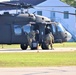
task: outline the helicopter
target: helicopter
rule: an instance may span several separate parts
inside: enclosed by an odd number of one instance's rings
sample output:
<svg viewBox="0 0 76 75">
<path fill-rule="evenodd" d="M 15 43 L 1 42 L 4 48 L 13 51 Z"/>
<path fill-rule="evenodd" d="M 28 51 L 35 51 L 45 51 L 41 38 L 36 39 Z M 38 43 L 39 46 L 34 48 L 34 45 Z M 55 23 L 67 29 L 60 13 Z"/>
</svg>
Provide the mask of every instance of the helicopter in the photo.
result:
<svg viewBox="0 0 76 75">
<path fill-rule="evenodd" d="M 66 42 L 72 38 L 72 36 L 69 32 L 65 30 L 63 26 L 58 22 L 55 22 L 44 16 L 38 15 L 37 15 L 33 13 L 32 14 L 27 11 L 28 12 L 23 13 L 23 11 L 22 9 L 20 14 L 16 13 L 18 14 L 10 14 L 9 12 L 5 12 L 2 14 L 0 14 L 0 44 L 9 44 L 7 45 L 14 44 L 20 44 L 20 46 L 22 50 L 26 50 L 28 47 L 30 42 L 28 40 L 28 36 L 30 32 L 34 31 L 39 30 L 39 39 L 38 43 L 41 42 L 45 34 L 45 28 L 46 26 L 50 27 L 51 30 L 49 31 L 53 34 L 55 42 L 57 43 Z M 34 7 L 30 4 L 26 4 L 22 3 L 20 4 L 4 3 L 0 3 L 0 5 L 10 6 L 11 7 L 22 8 L 27 9 L 32 8 Z M 69 13 L 73 15 L 75 14 Z M 37 47 L 34 48 L 37 49 Z M 57 12 L 59 11 L 54 11 Z M 63 12 L 58 12 L 61 13 Z"/>
</svg>

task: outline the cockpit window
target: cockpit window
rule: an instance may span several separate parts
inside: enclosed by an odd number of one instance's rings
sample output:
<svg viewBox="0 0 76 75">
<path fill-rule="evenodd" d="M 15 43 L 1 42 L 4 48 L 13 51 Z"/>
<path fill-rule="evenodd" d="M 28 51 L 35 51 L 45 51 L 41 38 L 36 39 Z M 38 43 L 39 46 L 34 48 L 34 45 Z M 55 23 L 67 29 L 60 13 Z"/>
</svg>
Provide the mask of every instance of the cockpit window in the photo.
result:
<svg viewBox="0 0 76 75">
<path fill-rule="evenodd" d="M 31 29 L 31 27 L 28 23 L 28 25 L 24 25 L 23 27 L 23 31 L 27 33 L 29 33 Z"/>
<path fill-rule="evenodd" d="M 65 30 L 61 24 L 59 22 L 57 26 L 58 31 L 64 32 Z"/>
<path fill-rule="evenodd" d="M 53 34 L 57 33 L 56 32 L 56 26 L 54 25 L 52 25 L 53 30 Z"/>
</svg>

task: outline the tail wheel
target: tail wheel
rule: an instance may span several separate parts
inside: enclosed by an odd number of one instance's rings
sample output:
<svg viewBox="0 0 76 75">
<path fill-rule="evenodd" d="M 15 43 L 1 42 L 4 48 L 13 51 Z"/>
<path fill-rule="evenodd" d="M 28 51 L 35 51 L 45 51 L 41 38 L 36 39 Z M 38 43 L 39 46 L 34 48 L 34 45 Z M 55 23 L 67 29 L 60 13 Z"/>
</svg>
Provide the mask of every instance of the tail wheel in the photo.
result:
<svg viewBox="0 0 76 75">
<path fill-rule="evenodd" d="M 28 47 L 28 45 L 26 44 L 21 44 L 20 46 L 22 50 L 26 50 Z"/>
<path fill-rule="evenodd" d="M 44 50 L 49 49 L 49 44 L 46 44 L 44 41 L 41 46 L 42 49 Z"/>
</svg>

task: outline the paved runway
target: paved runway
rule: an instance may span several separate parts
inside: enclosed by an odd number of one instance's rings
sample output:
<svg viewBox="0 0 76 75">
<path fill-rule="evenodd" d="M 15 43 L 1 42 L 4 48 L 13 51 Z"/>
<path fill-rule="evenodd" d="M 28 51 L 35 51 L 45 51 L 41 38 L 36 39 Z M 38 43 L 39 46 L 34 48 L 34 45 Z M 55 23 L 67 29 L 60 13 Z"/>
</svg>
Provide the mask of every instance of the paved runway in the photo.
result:
<svg viewBox="0 0 76 75">
<path fill-rule="evenodd" d="M 61 51 L 59 52 L 70 51 L 76 51 L 76 48 L 54 48 L 54 50 L 49 50 L 51 49 L 47 50 L 43 50 L 39 48 L 38 50 L 30 50 L 29 48 L 26 50 L 22 50 L 19 48 L 20 49 L 16 48 L 18 49 L 14 48 L 16 49 L 0 49 L 0 52 L 57 52 Z"/>
<path fill-rule="evenodd" d="M 31 67 L 21 68 L 0 68 L 0 75 L 76 75 L 76 66 L 74 67 L 33 67 L 29 68 Z"/>
</svg>

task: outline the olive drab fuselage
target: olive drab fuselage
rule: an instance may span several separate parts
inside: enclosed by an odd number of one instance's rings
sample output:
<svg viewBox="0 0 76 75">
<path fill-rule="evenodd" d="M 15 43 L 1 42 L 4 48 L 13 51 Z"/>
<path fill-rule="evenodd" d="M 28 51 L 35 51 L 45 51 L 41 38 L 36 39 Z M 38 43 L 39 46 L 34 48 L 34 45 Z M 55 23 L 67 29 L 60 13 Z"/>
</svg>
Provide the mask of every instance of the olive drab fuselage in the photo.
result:
<svg viewBox="0 0 76 75">
<path fill-rule="evenodd" d="M 28 35 L 33 29 L 34 31 L 39 30 L 39 42 L 41 42 L 42 41 L 44 36 L 45 36 L 45 27 L 48 25 L 49 26 L 51 30 L 50 30 L 52 33 L 54 37 L 54 39 L 56 42 L 60 40 L 60 38 L 62 42 L 67 41 L 68 35 L 66 31 L 67 30 L 59 31 L 58 32 L 59 25 L 56 25 L 52 24 L 50 19 L 46 17 L 38 15 L 28 13 L 20 14 L 9 14 L 8 12 L 4 12 L 6 13 L 0 15 L 0 44 L 29 44 L 28 37 Z M 69 33 L 70 37 L 71 39 L 71 36 Z"/>
</svg>

